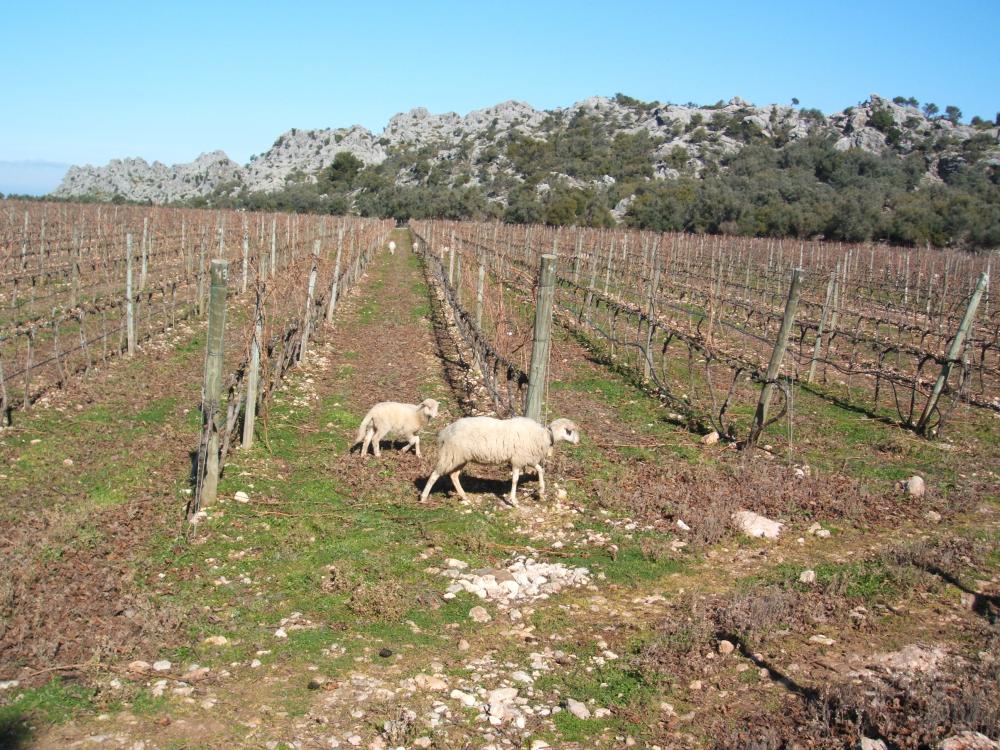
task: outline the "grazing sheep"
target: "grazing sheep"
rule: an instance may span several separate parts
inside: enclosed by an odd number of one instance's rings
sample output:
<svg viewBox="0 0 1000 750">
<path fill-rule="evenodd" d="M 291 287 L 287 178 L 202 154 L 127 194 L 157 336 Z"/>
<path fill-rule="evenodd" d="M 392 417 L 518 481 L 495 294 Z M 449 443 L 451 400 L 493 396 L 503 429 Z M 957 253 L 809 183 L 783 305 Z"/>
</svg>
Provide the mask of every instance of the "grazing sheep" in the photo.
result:
<svg viewBox="0 0 1000 750">
<path fill-rule="evenodd" d="M 394 255 L 396 247 L 396 243 L 393 241 L 389 241 L 388 246 L 389 251 L 391 255 Z"/>
<path fill-rule="evenodd" d="M 547 427 L 529 418 L 519 417 L 503 420 L 482 416 L 460 419 L 441 430 L 438 435 L 439 455 L 435 469 L 425 484 L 420 501 L 426 501 L 433 486 L 441 475 L 449 474 L 455 488 L 463 500 L 468 498 L 459 481 L 460 470 L 469 462 L 496 465 L 509 463 L 512 468 L 510 505 L 517 505 L 516 493 L 519 476 L 524 467 L 533 466 L 538 473 L 540 492 L 544 498 L 545 490 L 543 463 L 557 443 L 564 441 L 574 444 L 579 443 L 579 430 L 571 420 L 557 418 Z"/>
<path fill-rule="evenodd" d="M 363 442 L 360 455 L 365 456 L 371 443 L 375 457 L 380 455 L 380 440 L 392 436 L 404 437 L 409 440 L 402 453 L 414 445 L 416 456 L 421 457 L 419 432 L 429 421 L 437 416 L 439 404 L 435 399 L 426 399 L 418 405 L 395 402 L 380 402 L 373 406 L 368 412 L 358 428 L 354 445 Z"/>
</svg>

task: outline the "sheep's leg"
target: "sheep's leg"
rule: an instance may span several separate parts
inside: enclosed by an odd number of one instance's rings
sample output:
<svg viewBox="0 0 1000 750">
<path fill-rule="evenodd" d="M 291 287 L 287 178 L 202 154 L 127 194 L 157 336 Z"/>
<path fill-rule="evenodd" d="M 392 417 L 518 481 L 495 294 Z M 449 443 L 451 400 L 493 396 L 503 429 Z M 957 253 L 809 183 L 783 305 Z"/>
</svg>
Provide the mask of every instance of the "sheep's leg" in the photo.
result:
<svg viewBox="0 0 1000 750">
<path fill-rule="evenodd" d="M 435 483 L 440 476 L 441 475 L 435 470 L 428 479 L 421 495 L 420 502 L 425 502 L 427 499 Z"/>
<path fill-rule="evenodd" d="M 406 445 L 402 448 L 401 453 L 407 452 L 410 448 L 414 446 L 416 438 L 416 436 L 410 436 L 410 437 Z"/>
<path fill-rule="evenodd" d="M 370 426 L 369 427 L 365 434 L 363 445 L 361 452 L 361 456 L 363 457 L 367 454 L 369 446 L 371 443 L 372 437 L 374 433 L 374 429 Z"/>
<path fill-rule="evenodd" d="M 545 491 L 544 470 L 540 463 L 535 465 L 535 468 L 537 472 L 541 497 L 544 498 L 546 490 Z"/>
<path fill-rule="evenodd" d="M 460 482 L 460 474 L 461 468 L 453 472 L 449 475 L 458 494 L 464 500 L 469 500 Z"/>
<path fill-rule="evenodd" d="M 520 468 L 514 467 L 512 470 L 512 480 L 510 500 L 509 501 L 511 506 L 517 506 L 516 492 L 518 480 L 521 472 Z"/>
<path fill-rule="evenodd" d="M 380 457 L 381 453 L 380 448 L 380 442 L 386 433 L 377 430 L 373 436 L 372 441 L 374 453 L 375 457 Z"/>
<path fill-rule="evenodd" d="M 415 453 L 418 458 L 422 457 L 421 456 L 420 447 L 420 439 L 419 434 L 413 436 L 413 441 L 415 448 Z"/>
</svg>

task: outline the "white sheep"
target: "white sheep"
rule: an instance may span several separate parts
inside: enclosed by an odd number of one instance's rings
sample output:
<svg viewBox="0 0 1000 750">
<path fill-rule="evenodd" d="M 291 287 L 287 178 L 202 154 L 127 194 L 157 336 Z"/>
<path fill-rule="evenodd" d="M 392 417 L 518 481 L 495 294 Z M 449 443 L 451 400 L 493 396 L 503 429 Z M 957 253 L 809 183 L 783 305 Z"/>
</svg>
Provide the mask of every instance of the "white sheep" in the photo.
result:
<svg viewBox="0 0 1000 750">
<path fill-rule="evenodd" d="M 544 498 L 545 490 L 543 463 L 557 443 L 564 441 L 574 444 L 579 443 L 579 430 L 571 420 L 557 419 L 546 427 L 529 418 L 519 417 L 503 420 L 483 416 L 460 419 L 441 430 L 438 435 L 439 453 L 437 465 L 423 488 L 420 502 L 425 502 L 438 478 L 448 473 L 461 499 L 468 499 L 459 481 L 460 470 L 469 462 L 491 465 L 510 464 L 512 469 L 510 504 L 516 506 L 517 483 L 523 467 L 532 466 L 538 473 L 540 492 Z"/>
<path fill-rule="evenodd" d="M 413 445 L 417 456 L 421 457 L 419 432 L 429 421 L 437 416 L 439 404 L 435 399 L 426 399 L 417 405 L 395 402 L 381 402 L 374 405 L 368 412 L 359 426 L 354 445 L 363 442 L 361 457 L 366 456 L 370 443 L 375 456 L 380 456 L 380 441 L 391 436 L 404 437 L 409 441 L 401 452 L 405 452 Z"/>
<path fill-rule="evenodd" d="M 389 251 L 391 255 L 394 255 L 396 249 L 396 245 L 395 241 L 389 241 L 388 246 Z"/>
</svg>

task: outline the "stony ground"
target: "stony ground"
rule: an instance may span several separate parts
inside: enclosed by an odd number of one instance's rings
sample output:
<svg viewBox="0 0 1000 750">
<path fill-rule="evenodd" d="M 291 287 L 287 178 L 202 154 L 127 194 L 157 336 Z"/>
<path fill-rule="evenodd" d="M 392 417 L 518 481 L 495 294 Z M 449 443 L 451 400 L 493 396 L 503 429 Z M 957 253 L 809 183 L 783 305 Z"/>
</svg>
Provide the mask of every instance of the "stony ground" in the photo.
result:
<svg viewBox="0 0 1000 750">
<path fill-rule="evenodd" d="M 549 497 L 541 499 L 533 476 L 522 480 L 520 508 L 501 502 L 510 477 L 503 469 L 469 468 L 464 504 L 443 479 L 424 507 L 416 501 L 434 458 L 433 430 L 484 405 L 441 311 L 403 232 L 395 255 L 382 253 L 270 408 L 256 447 L 233 455 L 221 487 L 222 499 L 192 531 L 177 523 L 186 485 L 186 452 L 195 441 L 191 388 L 172 385 L 198 369 L 197 330 L 178 332 L 162 346 L 179 358 L 149 423 L 116 400 L 127 372 L 110 372 L 105 386 L 87 384 L 27 418 L 0 442 L 19 501 L 5 521 L 3 542 L 18 550 L 40 525 L 48 533 L 31 562 L 51 562 L 46 579 L 76 581 L 52 620 L 36 609 L 29 627 L 16 618 L 21 599 L 4 603 L 0 744 L 13 747 L 203 748 L 326 748 L 855 747 L 863 737 L 895 747 L 926 747 L 964 730 L 998 734 L 1000 518 L 993 467 L 996 425 L 973 424 L 957 448 L 928 448 L 875 423 L 864 425 L 872 467 L 835 472 L 822 434 L 794 462 L 766 455 L 750 459 L 668 421 L 656 400 L 610 371 L 581 341 L 561 333 L 553 348 L 549 416 L 571 416 L 583 429 L 582 445 L 560 449 L 549 465 Z M 443 413 L 424 435 L 424 458 L 385 445 L 381 459 L 350 452 L 355 428 L 371 402 L 438 398 Z M 98 447 L 85 438 L 59 442 L 67 417 L 85 397 L 84 413 L 115 403 Z M 777 540 L 751 539 L 731 529 L 731 513 L 745 508 L 784 523 Z M 82 474 L 71 492 L 62 473 L 32 514 L 30 488 L 67 457 Z M 894 482 L 923 468 L 929 490 L 920 498 L 898 491 Z M 92 566 L 99 559 L 108 585 L 74 577 L 74 559 Z M 71 533 L 43 514 L 62 501 L 73 512 Z M 61 660 L 63 632 L 75 634 L 70 658 Z M 108 623 L 117 647 L 95 648 Z M 72 625 L 73 606 L 98 615 Z M 86 482 L 93 472 L 103 477 L 103 495 Z M 43 455 L 36 439 L 55 444 Z M 125 475 L 121 461 L 142 469 Z"/>
</svg>

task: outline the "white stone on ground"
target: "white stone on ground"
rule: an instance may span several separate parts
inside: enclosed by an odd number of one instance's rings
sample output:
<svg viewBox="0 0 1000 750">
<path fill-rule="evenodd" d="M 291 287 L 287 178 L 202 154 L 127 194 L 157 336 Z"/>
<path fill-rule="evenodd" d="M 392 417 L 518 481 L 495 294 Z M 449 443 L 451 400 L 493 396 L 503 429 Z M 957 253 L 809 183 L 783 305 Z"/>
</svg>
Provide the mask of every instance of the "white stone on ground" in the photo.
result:
<svg viewBox="0 0 1000 750">
<path fill-rule="evenodd" d="M 480 569 L 469 571 L 459 566 L 463 561 L 451 560 L 447 561 L 448 568 L 440 573 L 454 580 L 443 596 L 449 599 L 464 590 L 486 600 L 493 601 L 502 606 L 506 606 L 543 599 L 566 588 L 588 585 L 591 581 L 589 569 L 583 567 L 571 568 L 559 563 L 549 563 L 539 562 L 529 557 L 519 556 L 504 567 Z"/>
<path fill-rule="evenodd" d="M 732 516 L 733 523 L 736 528 L 751 537 L 777 539 L 784 524 L 770 519 L 748 510 L 736 511 Z"/>
</svg>

